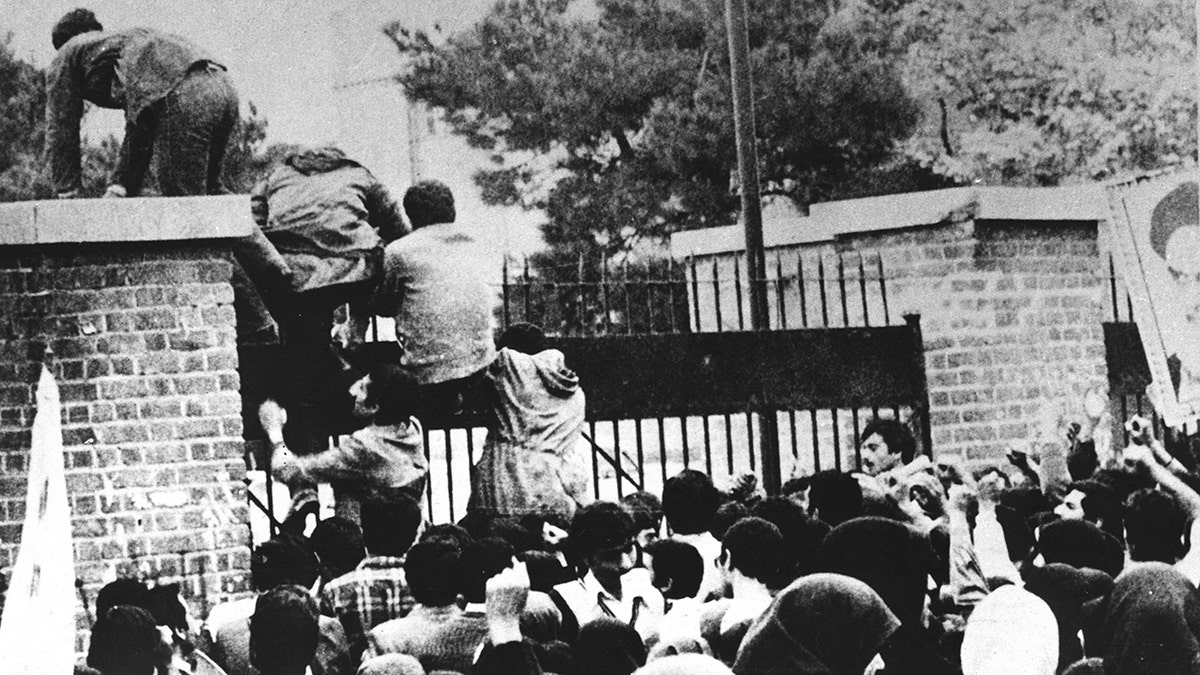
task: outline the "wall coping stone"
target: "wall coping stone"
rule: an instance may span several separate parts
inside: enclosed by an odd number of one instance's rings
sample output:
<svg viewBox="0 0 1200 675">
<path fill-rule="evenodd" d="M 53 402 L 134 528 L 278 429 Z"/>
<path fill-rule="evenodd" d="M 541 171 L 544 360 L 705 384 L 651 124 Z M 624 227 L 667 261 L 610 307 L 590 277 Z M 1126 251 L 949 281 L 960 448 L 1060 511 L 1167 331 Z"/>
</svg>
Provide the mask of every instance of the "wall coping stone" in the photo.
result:
<svg viewBox="0 0 1200 675">
<path fill-rule="evenodd" d="M 786 200 L 765 204 L 763 214 L 764 245 L 767 249 L 828 241 L 848 235 L 935 225 L 950 222 L 961 222 L 965 219 L 1045 222 L 1105 221 L 1109 214 L 1102 184 L 1086 184 L 1077 186 L 1046 188 L 1000 187 L 962 187 L 812 204 L 809 216 L 800 215 Z M 744 251 L 744 233 L 740 224 L 675 233 L 670 238 L 671 251 L 676 256 L 725 254 Z"/>
<path fill-rule="evenodd" d="M 253 224 L 248 195 L 209 196 L 47 200 L 0 204 L 0 246 L 97 242 L 142 242 L 237 238 L 249 235 Z"/>
</svg>

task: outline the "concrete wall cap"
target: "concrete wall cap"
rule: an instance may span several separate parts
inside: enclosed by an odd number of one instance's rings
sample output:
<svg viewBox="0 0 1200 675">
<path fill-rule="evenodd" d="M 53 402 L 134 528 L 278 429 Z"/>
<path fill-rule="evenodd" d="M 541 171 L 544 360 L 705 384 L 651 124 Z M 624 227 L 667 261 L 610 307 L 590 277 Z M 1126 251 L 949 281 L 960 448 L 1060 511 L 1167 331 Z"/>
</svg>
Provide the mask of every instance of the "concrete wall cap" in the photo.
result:
<svg viewBox="0 0 1200 675">
<path fill-rule="evenodd" d="M 0 245 L 30 245 L 64 243 L 109 242 L 144 242 L 236 238 L 249 235 L 253 224 L 248 196 L 243 195 L 162 198 L 82 199 L 17 202 L 0 204 Z"/>
<path fill-rule="evenodd" d="M 1101 221 L 1107 219 L 1107 204 L 1101 183 L 1049 188 L 999 187 L 965 187 L 881 196 L 813 204 L 807 217 L 801 215 L 794 209 L 775 204 L 764 207 L 763 224 L 764 245 L 767 249 L 828 241 L 851 234 L 902 229 L 969 220 L 991 220 L 1049 222 Z M 743 251 L 744 245 L 742 226 L 737 225 L 675 233 L 671 237 L 671 251 L 676 256 L 699 255 L 717 255 Z"/>
</svg>

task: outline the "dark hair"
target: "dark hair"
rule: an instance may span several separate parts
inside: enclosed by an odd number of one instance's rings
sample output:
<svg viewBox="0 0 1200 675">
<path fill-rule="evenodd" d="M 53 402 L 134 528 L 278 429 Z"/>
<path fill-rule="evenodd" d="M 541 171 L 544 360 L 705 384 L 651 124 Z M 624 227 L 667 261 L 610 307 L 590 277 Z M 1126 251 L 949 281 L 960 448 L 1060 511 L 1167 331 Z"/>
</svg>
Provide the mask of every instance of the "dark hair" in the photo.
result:
<svg viewBox="0 0 1200 675">
<path fill-rule="evenodd" d="M 422 541 L 414 545 L 406 556 L 404 566 L 405 576 L 411 593 L 415 601 L 427 607 L 443 607 L 452 604 L 456 599 L 460 578 L 459 572 L 461 552 L 458 546 L 443 538 L 431 541 Z"/>
<path fill-rule="evenodd" d="M 486 594 L 486 581 L 512 565 L 515 552 L 509 543 L 497 537 L 488 537 L 473 542 L 464 547 L 460 556 L 458 589 L 468 602 L 479 603 L 484 602 Z"/>
<path fill-rule="evenodd" d="M 459 550 L 474 540 L 473 536 L 463 527 L 459 525 L 450 523 L 442 523 L 429 526 L 423 531 L 420 542 L 437 541 L 445 541 L 454 544 Z"/>
<path fill-rule="evenodd" d="M 1062 563 L 1078 568 L 1086 567 L 1102 571 L 1115 578 L 1120 574 L 1124 565 L 1124 554 L 1119 541 L 1092 523 L 1081 520 L 1059 520 L 1047 524 L 1041 528 L 1037 548 L 1046 563 Z"/>
<path fill-rule="evenodd" d="M 306 539 L 299 535 L 286 533 L 282 533 L 264 542 L 254 549 L 251 556 L 251 575 L 252 583 L 259 592 L 269 591 L 279 585 L 292 584 L 308 588 L 313 586 L 319 576 L 319 563 L 314 552 Z"/>
<path fill-rule="evenodd" d="M 685 469 L 668 480 L 663 489 L 663 512 L 673 533 L 682 534 L 698 534 L 709 530 L 721 501 L 720 493 L 714 486 L 709 476 L 700 471 Z"/>
<path fill-rule="evenodd" d="M 507 348 L 530 355 L 539 353 L 547 348 L 547 339 L 543 329 L 536 325 L 524 322 L 520 322 L 511 325 L 503 331 L 498 340 L 498 348 Z"/>
<path fill-rule="evenodd" d="M 414 228 L 441 223 L 451 223 L 455 221 L 456 215 L 453 195 L 448 186 L 437 180 L 426 180 L 409 187 L 403 198 L 403 205 L 409 220 Z"/>
<path fill-rule="evenodd" d="M 362 525 L 363 541 L 369 555 L 400 557 L 412 546 L 422 519 L 421 507 L 409 497 L 400 497 L 391 502 L 363 504 L 360 515 Z"/>
<path fill-rule="evenodd" d="M 822 540 L 829 530 L 828 525 L 810 520 L 802 507 L 787 497 L 776 496 L 766 498 L 756 505 L 752 511 L 753 516 L 764 519 L 777 527 L 783 538 L 783 558 L 778 577 L 771 586 L 781 588 L 796 578 L 813 570 L 817 553 Z"/>
<path fill-rule="evenodd" d="M 857 479 L 851 475 L 833 469 L 818 472 L 811 477 L 809 500 L 810 508 L 815 510 L 819 519 L 834 527 L 846 521 L 863 515 L 862 489 Z"/>
<path fill-rule="evenodd" d="M 1076 490 L 1084 494 L 1081 504 L 1086 520 L 1097 523 L 1104 531 L 1119 541 L 1123 541 L 1124 535 L 1122 512 L 1122 497 L 1116 488 L 1095 478 L 1069 483 L 1066 490 L 1071 491 Z"/>
<path fill-rule="evenodd" d="M 699 591 L 704 573 L 704 562 L 698 550 L 690 544 L 670 539 L 661 539 L 650 543 L 645 547 L 645 552 L 651 556 L 655 585 L 659 587 L 667 599 L 678 599 L 694 597 Z"/>
<path fill-rule="evenodd" d="M 748 577 L 767 584 L 772 584 L 777 580 L 779 572 L 785 561 L 785 551 L 784 538 L 779 528 L 767 520 L 757 517 L 748 517 L 740 520 L 730 527 L 722 541 L 722 550 L 728 553 L 730 566 Z"/>
<path fill-rule="evenodd" d="M 1124 523 L 1127 545 L 1132 561 L 1157 561 L 1173 564 L 1186 552 L 1183 541 L 1188 528 L 1188 516 L 1176 498 L 1167 492 L 1144 487 L 1132 493 L 1125 501 Z"/>
<path fill-rule="evenodd" d="M 319 521 L 309 537 L 310 544 L 330 579 L 338 577 L 351 571 L 364 559 L 365 553 L 362 532 L 358 524 L 346 518 L 336 516 Z"/>
<path fill-rule="evenodd" d="M 143 582 L 130 578 L 119 578 L 107 584 L 101 588 L 96 597 L 96 615 L 97 619 L 104 616 L 111 608 L 119 605 L 142 606 L 145 602 L 148 589 Z"/>
<path fill-rule="evenodd" d="M 303 587 L 295 586 L 280 586 L 265 593 L 257 599 L 254 613 L 250 620 L 250 652 L 251 662 L 260 672 L 302 671 L 311 664 L 316 652 L 319 635 L 318 611 L 314 600 Z"/>
<path fill-rule="evenodd" d="M 141 606 L 151 614 L 157 625 L 166 626 L 185 635 L 189 629 L 187 617 L 187 611 L 179 595 L 180 587 L 178 583 L 157 585 L 146 593 L 144 602 Z"/>
<path fill-rule="evenodd" d="M 622 497 L 619 503 L 630 515 L 633 521 L 633 532 L 640 532 L 647 529 L 652 529 L 657 532 L 661 525 L 663 517 L 663 509 L 661 500 L 655 495 L 647 491 L 642 490 L 631 493 Z"/>
<path fill-rule="evenodd" d="M 52 43 L 55 49 L 59 49 L 72 38 L 82 33 L 94 31 L 102 31 L 103 27 L 92 11 L 84 8 L 77 8 L 68 12 L 57 21 L 52 30 Z"/>
<path fill-rule="evenodd" d="M 739 501 L 728 501 L 721 505 L 718 509 L 714 517 L 712 526 L 710 530 L 713 536 L 718 540 L 722 540 L 728 530 L 733 524 L 750 515 L 750 509 L 743 503 Z"/>
<path fill-rule="evenodd" d="M 802 476 L 789 479 L 783 483 L 780 489 L 780 495 L 787 496 L 805 491 L 810 487 L 811 479 L 809 476 Z"/>
<path fill-rule="evenodd" d="M 875 434 L 879 435 L 886 445 L 890 454 L 900 453 L 902 462 L 907 463 L 913 460 L 916 450 L 916 444 L 915 439 L 909 427 L 896 420 L 890 419 L 874 418 L 863 429 L 860 438 L 864 440 Z"/>
<path fill-rule="evenodd" d="M 578 510 L 572 521 L 569 535 L 572 551 L 584 562 L 599 552 L 615 548 L 628 542 L 634 534 L 632 517 L 618 505 L 611 502 L 597 501 Z"/>
<path fill-rule="evenodd" d="M 87 664 L 105 675 L 152 675 L 160 658 L 160 649 L 163 645 L 162 637 L 151 614 L 143 608 L 129 605 L 116 605 L 100 616 L 92 629 L 87 660 Z"/>
<path fill-rule="evenodd" d="M 419 387 L 414 377 L 394 363 L 376 363 L 370 367 L 367 374 L 369 378 L 366 395 L 366 403 L 379 406 L 373 418 L 375 423 L 381 425 L 392 425 L 407 422 L 417 409 L 419 402 Z"/>
</svg>

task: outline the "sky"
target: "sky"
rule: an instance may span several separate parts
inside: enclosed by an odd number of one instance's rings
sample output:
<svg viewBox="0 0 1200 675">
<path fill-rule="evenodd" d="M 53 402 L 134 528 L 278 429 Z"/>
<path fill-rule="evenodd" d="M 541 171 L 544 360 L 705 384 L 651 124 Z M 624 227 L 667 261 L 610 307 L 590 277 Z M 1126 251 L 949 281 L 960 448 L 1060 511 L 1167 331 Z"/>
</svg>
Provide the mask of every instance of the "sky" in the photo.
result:
<svg viewBox="0 0 1200 675">
<path fill-rule="evenodd" d="M 393 19 L 412 29 L 432 29 L 436 24 L 449 33 L 466 28 L 482 18 L 494 0 L 352 0 L 343 2 L 319 0 L 0 0 L 0 33 L 10 32 L 12 49 L 21 58 L 45 68 L 55 57 L 49 33 L 56 20 L 75 6 L 88 6 L 106 28 L 149 27 L 183 35 L 226 65 L 241 97 L 244 113 L 251 102 L 268 123 L 268 143 L 336 143 L 365 164 L 399 196 L 412 181 L 416 166 L 419 177 L 441 179 L 452 187 L 459 203 L 460 218 L 477 219 L 497 248 L 520 254 L 540 248 L 539 214 L 482 206 L 470 175 L 488 161 L 483 154 L 468 149 L 430 114 L 411 118 L 400 90 L 386 79 L 403 65 L 397 52 L 380 28 Z M 124 126 L 120 111 L 91 112 L 84 128 L 90 136 L 120 135 Z M 417 161 L 412 161 L 409 128 L 420 127 Z"/>
</svg>

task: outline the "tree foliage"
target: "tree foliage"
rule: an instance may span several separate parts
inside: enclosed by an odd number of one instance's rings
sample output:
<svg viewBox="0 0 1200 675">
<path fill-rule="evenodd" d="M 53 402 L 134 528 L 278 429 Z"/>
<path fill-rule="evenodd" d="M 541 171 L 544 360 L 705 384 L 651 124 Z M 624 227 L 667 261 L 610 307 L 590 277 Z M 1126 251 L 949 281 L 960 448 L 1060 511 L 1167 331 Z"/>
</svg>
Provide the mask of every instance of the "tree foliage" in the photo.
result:
<svg viewBox="0 0 1200 675">
<path fill-rule="evenodd" d="M 952 0 L 911 0 L 902 6 L 882 9 L 865 2 L 853 6 L 846 21 L 860 31 L 891 36 L 885 48 L 897 56 L 907 89 L 926 106 L 926 122 L 907 144 L 907 154 L 944 175 L 991 184 L 1051 185 L 1063 182 L 1098 179 L 1170 165 L 1194 157 L 1196 149 L 1195 28 L 1193 5 L 1183 0 Z"/>
<path fill-rule="evenodd" d="M 569 0 L 503 0 L 475 27 L 449 36 L 430 36 L 393 25 L 384 30 L 410 58 L 410 68 L 399 77 L 409 96 L 440 109 L 453 130 L 474 146 L 495 152 L 495 166 L 476 177 L 487 201 L 545 209 L 544 236 L 565 268 L 576 255 L 614 254 L 661 243 L 671 231 L 732 223 L 738 207 L 729 72 L 722 5 L 718 0 L 596 0 L 597 18 L 577 18 Z M 761 174 L 765 193 L 791 198 L 800 204 L 861 193 L 864 185 L 889 186 L 889 176 L 904 183 L 924 184 L 928 175 L 905 165 L 895 151 L 897 141 L 907 138 L 918 123 L 918 107 L 906 93 L 888 55 L 833 20 L 837 4 L 815 0 L 751 0 L 749 14 Z"/>
</svg>

